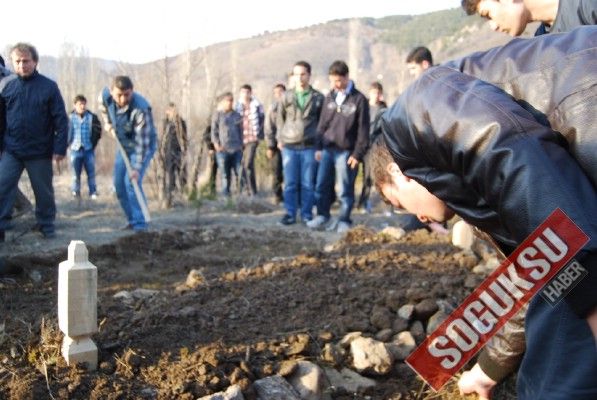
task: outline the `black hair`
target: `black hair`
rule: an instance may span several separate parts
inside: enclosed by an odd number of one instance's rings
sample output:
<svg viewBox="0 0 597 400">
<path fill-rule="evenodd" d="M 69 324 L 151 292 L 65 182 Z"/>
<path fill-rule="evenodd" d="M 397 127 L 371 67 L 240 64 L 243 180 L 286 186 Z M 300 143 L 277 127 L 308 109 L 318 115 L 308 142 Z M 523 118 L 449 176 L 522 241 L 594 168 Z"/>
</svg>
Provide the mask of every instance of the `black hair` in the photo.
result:
<svg viewBox="0 0 597 400">
<path fill-rule="evenodd" d="M 308 62 L 301 60 L 302 61 L 297 61 L 294 66 L 299 66 L 304 67 L 309 75 L 311 74 L 311 66 Z"/>
<path fill-rule="evenodd" d="M 415 63 L 420 64 L 424 61 L 428 61 L 430 65 L 433 65 L 433 61 L 431 51 L 425 47 L 421 46 L 413 49 L 408 55 L 406 59 L 406 63 Z"/>
<path fill-rule="evenodd" d="M 120 75 L 113 78 L 112 86 L 124 91 L 125 90 L 133 89 L 133 84 L 131 79 L 127 76 L 123 75 Z"/>
<path fill-rule="evenodd" d="M 345 62 L 340 60 L 335 60 L 330 66 L 328 71 L 329 75 L 336 75 L 345 77 L 349 75 L 349 70 L 348 66 Z"/>
</svg>

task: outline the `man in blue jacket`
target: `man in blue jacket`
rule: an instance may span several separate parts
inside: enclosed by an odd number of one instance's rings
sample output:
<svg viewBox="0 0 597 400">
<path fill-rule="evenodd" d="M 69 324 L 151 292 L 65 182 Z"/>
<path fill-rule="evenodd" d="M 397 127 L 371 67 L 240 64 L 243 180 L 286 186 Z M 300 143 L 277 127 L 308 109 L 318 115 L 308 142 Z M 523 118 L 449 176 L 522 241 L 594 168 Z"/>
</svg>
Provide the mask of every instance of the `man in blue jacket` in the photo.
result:
<svg viewBox="0 0 597 400">
<path fill-rule="evenodd" d="M 24 169 L 26 169 L 34 192 L 36 203 L 35 213 L 39 229 L 45 238 L 55 237 L 55 229 L 54 225 L 56 210 L 52 180 L 52 159 L 59 161 L 65 157 L 67 142 L 68 120 L 63 99 L 56 83 L 39 73 L 36 69 L 39 57 L 36 48 L 26 43 L 18 43 L 11 50 L 10 55 L 16 73 L 0 80 L 0 143 L 2 155 L 0 159 L 0 239 L 4 241 L 4 232 L 7 227 L 16 195 L 18 182 Z"/>
<path fill-rule="evenodd" d="M 133 90 L 133 84 L 129 76 L 116 76 L 113 80 L 111 88 L 104 88 L 100 95 L 100 110 L 105 126 L 105 130 L 114 134 L 124 150 L 125 155 L 118 150 L 115 157 L 114 174 L 114 186 L 121 206 L 127 218 L 128 223 L 125 228 L 140 231 L 146 230 L 148 221 L 145 220 L 142 208 L 146 203 L 141 184 L 145 173 L 157 148 L 157 135 L 153 120 L 151 107 L 147 100 Z M 132 181 L 137 181 L 141 194 L 143 206 L 137 198 Z M 130 161 L 132 171 L 127 171 L 124 156 Z"/>
</svg>

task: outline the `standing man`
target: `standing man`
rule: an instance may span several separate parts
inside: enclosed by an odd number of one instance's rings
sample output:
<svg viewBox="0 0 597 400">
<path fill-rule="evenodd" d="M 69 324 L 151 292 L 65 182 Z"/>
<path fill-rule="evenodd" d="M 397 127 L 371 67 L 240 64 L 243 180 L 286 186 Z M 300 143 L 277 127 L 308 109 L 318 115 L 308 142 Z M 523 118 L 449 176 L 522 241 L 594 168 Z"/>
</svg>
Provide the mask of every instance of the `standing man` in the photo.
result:
<svg viewBox="0 0 597 400">
<path fill-rule="evenodd" d="M 44 238 L 55 238 L 55 228 L 54 224 L 56 212 L 53 184 L 52 159 L 58 162 L 65 158 L 67 143 L 68 120 L 63 99 L 56 83 L 39 73 L 36 68 L 39 58 L 36 48 L 28 43 L 17 43 L 10 51 L 11 58 L 16 74 L 7 76 L 0 81 L 0 131 L 1 146 L 0 171 L 0 240 L 4 241 L 4 232 L 7 226 L 15 199 L 19 179 L 24 169 L 26 169 L 34 192 L 36 203 L 35 211 L 38 227 Z"/>
<path fill-rule="evenodd" d="M 14 209 L 11 218 L 15 218 L 28 212 L 34 208 L 31 203 L 17 186 L 17 190 L 14 205 Z M 1 55 L 0 57 L 0 80 L 5 77 L 11 74 L 9 69 L 5 68 L 5 62 Z"/>
<path fill-rule="evenodd" d="M 284 84 L 278 83 L 273 87 L 273 101 L 267 113 L 265 125 L 266 142 L 268 147 L 266 155 L 269 160 L 273 177 L 272 184 L 272 189 L 274 193 L 276 204 L 280 204 L 283 200 L 282 189 L 283 183 L 282 158 L 278 143 L 276 138 L 277 134 L 277 129 L 276 125 L 278 116 L 282 101 L 286 88 Z"/>
<path fill-rule="evenodd" d="M 166 112 L 166 117 L 163 122 L 163 128 L 162 139 L 160 143 L 160 151 L 164 165 L 166 205 L 169 209 L 172 205 L 172 201 L 173 193 L 176 188 L 176 181 L 178 177 L 180 191 L 186 186 L 186 178 L 185 157 L 188 146 L 188 142 L 186 122 L 180 116 L 174 103 L 169 103 Z"/>
<path fill-rule="evenodd" d="M 243 118 L 233 107 L 234 102 L 232 93 L 226 92 L 219 97 L 217 110 L 212 119 L 211 140 L 215 148 L 218 165 L 222 180 L 222 192 L 224 196 L 231 197 L 231 185 L 232 173 L 234 173 L 238 189 L 239 184 L 239 173 L 241 169 L 243 138 L 242 130 Z"/>
<path fill-rule="evenodd" d="M 116 76 L 113 80 L 110 88 L 104 88 L 100 95 L 100 108 L 106 131 L 111 132 L 121 144 L 125 154 L 120 151 L 116 152 L 114 168 L 114 186 L 121 206 L 126 216 L 128 223 L 124 228 L 142 232 L 148 228 L 142 209 L 147 205 L 142 186 L 142 181 L 146 170 L 156 150 L 157 144 L 157 137 L 150 104 L 139 94 L 133 91 L 133 84 L 129 76 Z M 137 181 L 141 194 L 140 199 L 137 198 L 132 181 Z M 127 172 L 124 157 L 127 157 L 130 162 L 131 170 Z"/>
<path fill-rule="evenodd" d="M 286 214 L 279 223 L 283 225 L 290 225 L 296 223 L 296 214 L 300 203 L 300 215 L 303 223 L 312 220 L 313 197 L 315 182 L 316 161 L 315 156 L 315 150 L 318 139 L 318 125 L 324 102 L 324 96 L 310 85 L 311 65 L 305 61 L 298 61 L 293 68 L 294 90 L 288 91 L 283 96 L 277 122 L 278 144 L 282 149 L 284 181 L 284 203 L 286 210 Z"/>
<path fill-rule="evenodd" d="M 306 224 L 311 228 L 316 229 L 323 228 L 330 219 L 330 210 L 334 187 L 334 173 L 340 188 L 341 209 L 337 224 L 330 224 L 329 230 L 337 229 L 340 233 L 347 231 L 351 226 L 352 222 L 350 217 L 354 202 L 354 185 L 358 169 L 358 165 L 367 151 L 370 125 L 369 106 L 367 98 L 360 92 L 356 88 L 353 81 L 349 77 L 349 69 L 346 63 L 338 60 L 333 62 L 329 68 L 329 79 L 333 89 L 325 98 L 318 128 L 318 139 L 316 157 L 320 162 L 317 175 L 315 194 L 315 200 L 317 208 L 317 216 Z"/>
<path fill-rule="evenodd" d="M 74 108 L 70 115 L 70 121 L 68 137 L 68 143 L 70 151 L 70 160 L 73 173 L 73 177 L 71 189 L 73 196 L 79 198 L 81 193 L 81 173 L 83 168 L 85 168 L 88 184 L 90 198 L 93 200 L 97 199 L 97 192 L 95 172 L 95 158 L 94 151 L 101 136 L 101 124 L 96 115 L 86 109 L 87 100 L 81 93 L 74 98 Z"/>
<path fill-rule="evenodd" d="M 381 117 L 387 108 L 387 104 L 383 99 L 383 85 L 379 82 L 374 82 L 370 84 L 369 93 L 369 104 L 371 120 L 369 135 L 369 143 L 373 143 L 382 133 L 381 126 Z M 363 182 L 362 189 L 357 208 L 364 209 L 367 213 L 371 213 L 370 195 L 372 183 L 371 171 L 369 167 L 369 163 L 363 159 L 362 163 L 363 169 Z"/>
<path fill-rule="evenodd" d="M 547 33 L 556 33 L 565 32 L 582 25 L 597 25 L 597 0 L 462 0 L 462 6 L 468 15 L 472 15 L 476 13 L 489 20 L 490 27 L 495 31 L 506 33 L 512 36 L 518 36 L 522 34 L 529 23 L 540 20 L 541 24 L 535 33 L 536 36 Z"/>
<path fill-rule="evenodd" d="M 264 123 L 265 117 L 263 107 L 259 101 L 252 95 L 252 88 L 249 84 L 245 84 L 240 88 L 239 100 L 236 106 L 236 110 L 243 118 L 242 122 L 243 144 L 242 167 L 240 186 L 241 194 L 245 185 L 250 196 L 256 195 L 257 191 L 255 171 L 255 157 L 259 141 L 264 139 Z"/>
<path fill-rule="evenodd" d="M 433 60 L 431 51 L 428 48 L 420 46 L 413 49 L 408 55 L 406 59 L 407 67 L 409 72 L 412 77 L 418 78 L 422 73 L 433 65 Z"/>
</svg>

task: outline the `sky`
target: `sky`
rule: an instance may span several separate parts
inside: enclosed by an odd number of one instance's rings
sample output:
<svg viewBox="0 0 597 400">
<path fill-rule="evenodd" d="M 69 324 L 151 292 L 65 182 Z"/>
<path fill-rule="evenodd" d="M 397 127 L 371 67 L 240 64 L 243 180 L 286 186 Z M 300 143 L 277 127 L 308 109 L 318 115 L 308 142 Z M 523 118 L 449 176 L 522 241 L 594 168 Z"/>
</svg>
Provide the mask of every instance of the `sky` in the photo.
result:
<svg viewBox="0 0 597 400">
<path fill-rule="evenodd" d="M 31 0 L 27 2 L 6 1 L 1 5 L 3 19 L 0 23 L 0 50 L 22 40 L 33 44 L 41 55 L 58 56 L 65 43 L 71 44 L 84 49 L 91 56 L 125 62 L 142 63 L 178 54 L 186 50 L 221 42 L 253 36 L 268 31 L 276 31 L 303 27 L 335 19 L 358 17 L 381 17 L 391 15 L 418 14 L 460 6 L 460 0 L 343 0 L 312 0 L 290 1 L 268 0 L 214 0 L 204 1 L 162 0 L 105 0 L 93 1 L 77 0 Z"/>
</svg>

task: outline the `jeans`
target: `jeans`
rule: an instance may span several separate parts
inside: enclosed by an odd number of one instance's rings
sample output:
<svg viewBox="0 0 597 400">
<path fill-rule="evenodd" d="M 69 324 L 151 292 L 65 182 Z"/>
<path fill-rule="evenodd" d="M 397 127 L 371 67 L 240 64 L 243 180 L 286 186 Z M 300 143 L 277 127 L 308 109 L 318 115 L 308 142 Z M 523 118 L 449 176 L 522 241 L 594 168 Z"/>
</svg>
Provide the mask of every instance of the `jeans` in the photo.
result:
<svg viewBox="0 0 597 400">
<path fill-rule="evenodd" d="M 288 215 L 295 217 L 299 204 L 299 196 L 300 198 L 300 211 L 302 220 L 305 221 L 312 219 L 312 210 L 314 199 L 315 175 L 316 168 L 315 149 L 294 149 L 284 147 L 282 151 L 284 182 L 284 204 Z"/>
<path fill-rule="evenodd" d="M 344 222 L 351 223 L 350 215 L 354 204 L 354 186 L 358 168 L 352 169 L 347 165 L 347 161 L 351 154 L 349 150 L 327 149 L 323 149 L 321 158 L 318 169 L 315 191 L 315 200 L 318 215 L 328 218 L 330 217 L 330 209 L 334 195 L 334 175 L 336 181 L 340 187 L 340 192 L 339 196 L 341 203 L 340 214 L 338 220 Z"/>
<path fill-rule="evenodd" d="M 230 196 L 231 192 L 231 173 L 234 172 L 236 179 L 238 188 L 238 183 L 241 167 L 241 163 L 243 154 L 240 150 L 232 153 L 226 152 L 217 152 L 216 157 L 218 164 L 218 169 L 220 170 L 222 182 L 222 194 L 226 196 Z"/>
<path fill-rule="evenodd" d="M 257 147 L 260 142 L 253 142 L 245 144 L 242 154 L 242 171 L 240 185 L 241 194 L 246 185 L 249 195 L 256 195 L 257 191 L 255 169 L 255 158 Z"/>
<path fill-rule="evenodd" d="M 4 231 L 8 224 L 10 218 L 18 187 L 18 182 L 24 169 L 26 168 L 35 197 L 35 214 L 38 225 L 43 233 L 53 233 L 55 229 L 54 224 L 56 212 L 56 208 L 52 181 L 53 175 L 51 158 L 30 160 L 21 160 L 16 158 L 8 152 L 3 152 L 0 161 L 0 231 Z"/>
<path fill-rule="evenodd" d="M 83 168 L 86 170 L 88 185 L 90 195 L 97 193 L 95 174 L 95 157 L 93 149 L 86 150 L 81 148 L 75 151 L 71 150 L 70 153 L 70 159 L 73 175 L 71 190 L 79 195 L 81 188 L 81 173 Z"/>
<path fill-rule="evenodd" d="M 113 181 L 117 196 L 121 206 L 127 218 L 127 220 L 134 230 L 144 230 L 148 228 L 140 205 L 135 194 L 132 182 L 127 171 L 121 152 L 117 151 L 115 159 Z M 142 180 L 153 156 L 153 152 L 143 163 L 139 172 L 138 184 L 144 202 L 147 206 L 146 198 L 142 186 Z M 134 159 L 130 159 L 132 164 Z"/>
</svg>

